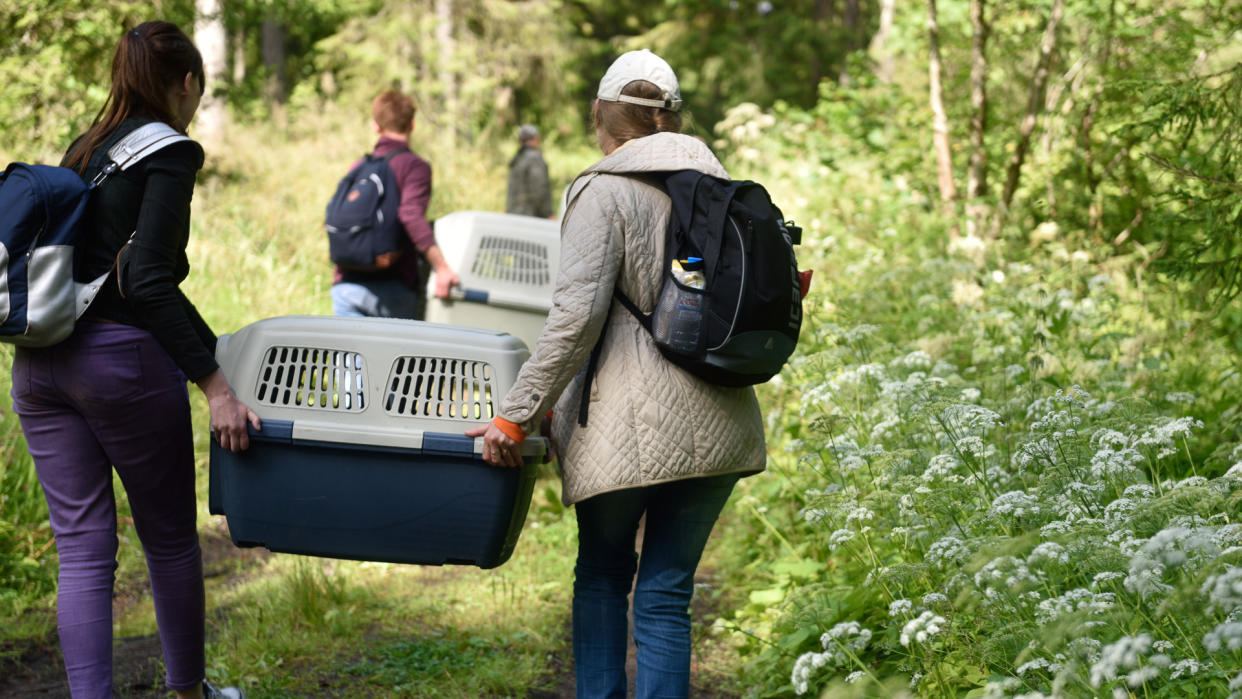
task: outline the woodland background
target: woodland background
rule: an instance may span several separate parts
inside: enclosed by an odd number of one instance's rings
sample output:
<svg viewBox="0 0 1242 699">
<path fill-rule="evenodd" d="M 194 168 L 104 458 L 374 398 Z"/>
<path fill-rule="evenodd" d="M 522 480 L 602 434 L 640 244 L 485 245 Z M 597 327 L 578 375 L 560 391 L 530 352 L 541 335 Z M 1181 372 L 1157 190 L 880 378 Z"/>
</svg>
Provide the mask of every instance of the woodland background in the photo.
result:
<svg viewBox="0 0 1242 699">
<path fill-rule="evenodd" d="M 328 265 L 319 212 L 344 168 L 371 145 L 367 105 L 376 92 L 395 86 L 419 101 L 414 147 L 436 168 L 432 215 L 465 209 L 503 209 L 505 168 L 519 123 L 539 124 L 557 189 L 597 158 L 587 119 L 597 79 L 620 51 L 649 47 L 677 70 L 689 115 L 686 130 L 709 141 L 735 177 L 763 181 L 786 214 L 805 228 L 799 263 L 816 273 L 797 356 L 784 373 L 758 391 L 769 424 L 769 472 L 741 483 L 705 558 L 696 605 L 695 693 L 722 696 L 1242 696 L 1242 415 L 1239 411 L 1242 267 L 1242 4 L 1234 0 L 685 0 L 172 1 L 0 0 L 0 161 L 54 161 L 104 102 L 111 50 L 123 29 L 158 16 L 191 30 L 209 65 L 208 97 L 191 130 L 209 154 L 196 191 L 188 293 L 219 333 L 271 315 L 330 312 Z M 232 552 L 219 519 L 200 513 L 209 552 L 209 677 L 243 683 L 254 696 L 555 696 L 565 668 L 574 527 L 551 471 L 544 475 L 515 558 L 497 571 L 362 564 Z M 0 676 L 33 677 L 55 648 L 55 546 L 16 417 L 4 406 L 0 437 Z M 117 638 L 133 640 L 154 634 L 140 553 L 122 505 Z M 206 410 L 196 396 L 201 490 L 206 485 Z M 145 682 L 128 685 L 136 696 L 159 684 L 156 657 Z"/>
</svg>

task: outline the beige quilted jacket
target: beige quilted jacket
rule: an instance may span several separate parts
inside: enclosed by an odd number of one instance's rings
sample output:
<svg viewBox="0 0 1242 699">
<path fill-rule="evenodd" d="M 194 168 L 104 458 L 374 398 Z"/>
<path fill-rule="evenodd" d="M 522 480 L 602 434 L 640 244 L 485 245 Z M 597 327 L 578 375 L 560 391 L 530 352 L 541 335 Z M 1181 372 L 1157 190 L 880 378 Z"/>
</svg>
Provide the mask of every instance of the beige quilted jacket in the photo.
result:
<svg viewBox="0 0 1242 699">
<path fill-rule="evenodd" d="M 728 175 L 708 147 L 690 136 L 662 133 L 631 141 L 586 170 L 570 187 L 563 225 L 559 274 L 551 311 L 532 354 L 500 408 L 499 415 L 533 433 L 548 409 L 555 407 L 552 435 L 563 471 L 563 500 L 569 505 L 604 492 L 681 479 L 733 472 L 748 474 L 764 470 L 766 456 L 761 414 L 752 388 L 717 387 L 696 378 L 664 359 L 637 320 L 611 295 L 615 284 L 646 313 L 654 308 L 661 285 L 665 232 L 671 201 L 661 189 L 624 174 L 691 169 L 724 178 Z M 588 427 L 577 426 L 585 364 L 607 319 L 607 331 L 591 392 Z"/>
</svg>

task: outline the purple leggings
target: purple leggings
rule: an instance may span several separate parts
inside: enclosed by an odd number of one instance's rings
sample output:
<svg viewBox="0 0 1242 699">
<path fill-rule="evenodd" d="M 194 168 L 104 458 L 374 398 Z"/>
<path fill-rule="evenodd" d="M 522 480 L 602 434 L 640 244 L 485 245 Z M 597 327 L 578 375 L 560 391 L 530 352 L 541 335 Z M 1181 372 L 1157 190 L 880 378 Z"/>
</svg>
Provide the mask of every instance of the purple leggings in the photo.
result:
<svg viewBox="0 0 1242 699">
<path fill-rule="evenodd" d="M 145 552 L 170 690 L 194 688 L 204 677 L 204 597 L 201 556 L 196 527 L 195 478 L 191 419 L 185 376 L 149 332 L 126 325 L 81 321 L 71 337 L 59 345 L 40 349 L 17 349 L 12 372 L 12 396 L 46 499 L 59 556 L 58 629 L 72 697 L 112 697 L 112 599 L 118 542 L 112 467 L 118 472 L 131 506 L 135 528 Z"/>
</svg>

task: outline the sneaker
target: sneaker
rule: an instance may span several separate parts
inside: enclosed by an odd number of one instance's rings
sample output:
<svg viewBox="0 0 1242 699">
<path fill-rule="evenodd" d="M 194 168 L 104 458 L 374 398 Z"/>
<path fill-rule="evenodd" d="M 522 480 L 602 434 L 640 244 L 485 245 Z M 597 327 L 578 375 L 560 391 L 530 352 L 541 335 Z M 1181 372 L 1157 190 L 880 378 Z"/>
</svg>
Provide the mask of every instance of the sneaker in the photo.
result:
<svg viewBox="0 0 1242 699">
<path fill-rule="evenodd" d="M 230 687 L 216 688 L 205 680 L 202 683 L 204 699 L 245 699 L 244 693 L 239 689 L 235 687 Z"/>
</svg>

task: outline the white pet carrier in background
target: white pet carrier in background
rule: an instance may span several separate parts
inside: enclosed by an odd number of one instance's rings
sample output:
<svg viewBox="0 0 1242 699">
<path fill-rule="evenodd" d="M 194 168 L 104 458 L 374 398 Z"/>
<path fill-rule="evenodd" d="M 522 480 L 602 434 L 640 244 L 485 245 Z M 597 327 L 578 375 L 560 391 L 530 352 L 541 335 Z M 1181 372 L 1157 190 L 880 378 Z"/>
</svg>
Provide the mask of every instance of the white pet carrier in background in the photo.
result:
<svg viewBox="0 0 1242 699">
<path fill-rule="evenodd" d="M 450 300 L 435 298 L 434 278 L 428 281 L 426 321 L 504 331 L 519 338 L 532 350 L 552 304 L 560 251 L 559 222 L 535 217 L 479 211 L 454 212 L 437 219 L 435 226 L 437 244 L 461 282 Z"/>
</svg>

